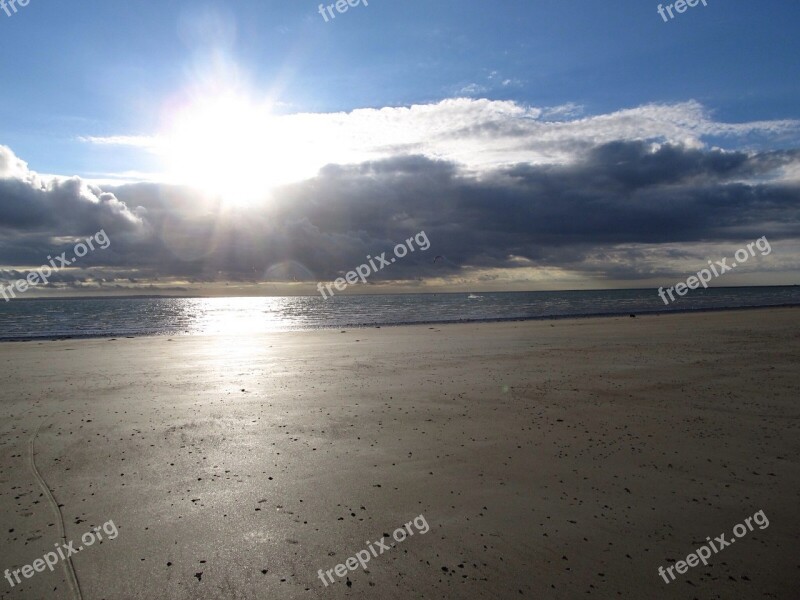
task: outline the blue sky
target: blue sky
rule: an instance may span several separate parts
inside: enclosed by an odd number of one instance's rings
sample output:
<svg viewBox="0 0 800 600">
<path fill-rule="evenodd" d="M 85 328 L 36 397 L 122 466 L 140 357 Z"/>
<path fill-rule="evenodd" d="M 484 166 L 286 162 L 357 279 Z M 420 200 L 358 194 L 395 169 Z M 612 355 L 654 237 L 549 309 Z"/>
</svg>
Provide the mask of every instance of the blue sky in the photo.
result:
<svg viewBox="0 0 800 600">
<path fill-rule="evenodd" d="M 477 90 L 470 95 L 513 100 L 542 106 L 578 103 L 591 115 L 647 103 L 696 99 L 714 111 L 719 120 L 730 121 L 800 118 L 798 63 L 800 48 L 797 29 L 800 5 L 795 2 L 711 1 L 708 7 L 698 5 L 666 24 L 657 14 L 655 2 L 632 0 L 613 3 L 513 0 L 498 3 L 445 0 L 373 0 L 367 7 L 359 5 L 326 24 L 317 11 L 318 3 L 304 0 L 238 0 L 226 3 L 86 1 L 63 4 L 34 0 L 10 18 L 0 12 L 0 112 L 5 115 L 0 130 L 3 140 L 40 172 L 81 174 L 121 169 L 123 161 L 142 160 L 133 153 L 106 155 L 75 141 L 79 136 L 151 133 L 164 102 L 191 78 L 191 72 L 212 46 L 222 49 L 246 73 L 255 89 L 267 93 L 278 84 L 283 110 L 324 112 L 429 102 L 465 94 L 461 90 Z M 204 13 L 218 15 L 217 32 L 204 39 L 186 33 L 186 24 Z"/>
<path fill-rule="evenodd" d="M 0 13 L 0 283 L 23 276 L 45 256 L 103 228 L 115 243 L 34 293 L 137 292 L 261 294 L 315 292 L 303 282 L 333 279 L 373 252 L 424 229 L 441 260 L 434 265 L 417 255 L 391 271 L 395 279 L 375 282 L 366 291 L 510 290 L 656 286 L 668 283 L 765 235 L 776 249 L 760 263 L 726 277 L 725 285 L 798 283 L 800 273 L 800 109 L 798 3 L 786 1 L 707 0 L 664 22 L 654 1 L 568 2 L 561 0 L 506 0 L 500 3 L 441 0 L 367 0 L 326 22 L 312 0 L 233 0 L 229 2 L 49 2 L 32 0 L 10 16 Z"/>
</svg>

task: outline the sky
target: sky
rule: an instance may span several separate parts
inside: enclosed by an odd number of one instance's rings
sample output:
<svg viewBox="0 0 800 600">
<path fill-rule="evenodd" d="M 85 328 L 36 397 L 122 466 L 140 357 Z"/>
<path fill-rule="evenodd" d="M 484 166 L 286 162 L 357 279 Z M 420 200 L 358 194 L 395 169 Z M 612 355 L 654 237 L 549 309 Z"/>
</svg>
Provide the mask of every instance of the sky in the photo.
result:
<svg viewBox="0 0 800 600">
<path fill-rule="evenodd" d="M 360 0 L 344 12 L 307 0 L 266 0 L 56 3 L 32 0 L 26 5 L 0 4 L 0 271 L 0 284 L 11 282 L 102 229 L 111 241 L 109 248 L 95 250 L 29 293 L 33 295 L 140 293 L 235 295 L 314 293 L 317 281 L 330 281 L 423 230 L 432 248 L 407 256 L 352 292 L 375 292 L 635 288 L 672 284 L 763 236 L 774 250 L 727 275 L 717 285 L 800 284 L 800 78 L 799 3 L 788 1 L 702 0 L 679 14 L 670 2 L 633 1 L 565 3 L 561 0 L 509 0 L 499 3 L 440 0 Z"/>
</svg>

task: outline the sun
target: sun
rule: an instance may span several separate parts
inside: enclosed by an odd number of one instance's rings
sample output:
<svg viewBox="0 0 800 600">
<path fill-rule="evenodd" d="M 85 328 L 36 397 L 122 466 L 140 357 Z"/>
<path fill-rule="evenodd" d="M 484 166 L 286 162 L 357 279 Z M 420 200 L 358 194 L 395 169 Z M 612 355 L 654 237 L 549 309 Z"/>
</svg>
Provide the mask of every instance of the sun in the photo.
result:
<svg viewBox="0 0 800 600">
<path fill-rule="evenodd" d="M 175 183 L 189 185 L 210 194 L 217 195 L 229 204 L 244 205 L 253 203 L 265 197 L 272 188 L 282 182 L 285 174 L 281 169 L 287 146 L 292 142 L 282 129 L 280 121 L 272 112 L 269 103 L 256 104 L 241 94 L 229 93 L 196 100 L 180 108 L 170 115 L 167 131 L 162 137 L 162 150 L 168 179 Z"/>
</svg>

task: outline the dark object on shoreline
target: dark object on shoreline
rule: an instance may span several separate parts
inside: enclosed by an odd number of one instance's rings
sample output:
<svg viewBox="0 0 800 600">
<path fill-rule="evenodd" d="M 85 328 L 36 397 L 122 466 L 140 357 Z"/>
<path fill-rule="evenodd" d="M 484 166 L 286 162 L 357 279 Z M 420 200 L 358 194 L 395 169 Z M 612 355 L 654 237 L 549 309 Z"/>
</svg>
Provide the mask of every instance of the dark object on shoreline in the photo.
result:
<svg viewBox="0 0 800 600">
<path fill-rule="evenodd" d="M 630 314 L 630 318 L 634 318 L 637 316 L 634 314 Z"/>
</svg>

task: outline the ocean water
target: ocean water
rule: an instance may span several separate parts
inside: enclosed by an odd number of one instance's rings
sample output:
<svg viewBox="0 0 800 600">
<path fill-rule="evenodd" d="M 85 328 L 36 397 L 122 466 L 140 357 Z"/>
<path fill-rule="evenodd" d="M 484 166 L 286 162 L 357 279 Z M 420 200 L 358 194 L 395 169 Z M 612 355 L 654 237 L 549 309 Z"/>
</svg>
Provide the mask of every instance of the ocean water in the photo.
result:
<svg viewBox="0 0 800 600">
<path fill-rule="evenodd" d="M 729 309 L 747 307 L 800 305 L 800 286 L 698 289 L 693 291 L 667 307 L 653 289 L 539 292 L 467 293 L 350 296 L 336 296 L 325 301 L 321 296 L 213 298 L 178 298 L 134 297 L 47 299 L 19 299 L 0 303 L 0 340 L 15 340 L 76 337 L 233 333 L 238 334 L 323 328 L 410 324 L 577 317 L 681 311 Z"/>
</svg>

